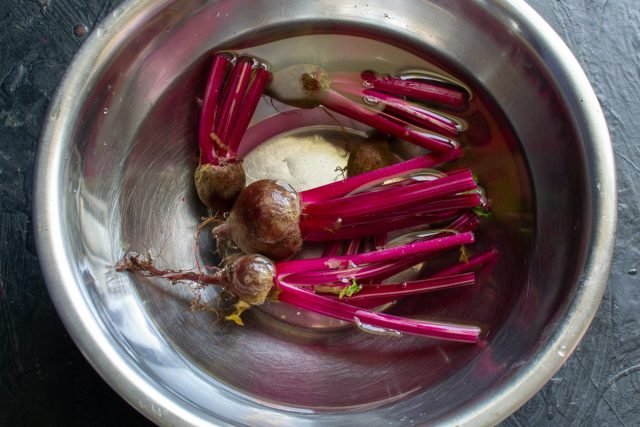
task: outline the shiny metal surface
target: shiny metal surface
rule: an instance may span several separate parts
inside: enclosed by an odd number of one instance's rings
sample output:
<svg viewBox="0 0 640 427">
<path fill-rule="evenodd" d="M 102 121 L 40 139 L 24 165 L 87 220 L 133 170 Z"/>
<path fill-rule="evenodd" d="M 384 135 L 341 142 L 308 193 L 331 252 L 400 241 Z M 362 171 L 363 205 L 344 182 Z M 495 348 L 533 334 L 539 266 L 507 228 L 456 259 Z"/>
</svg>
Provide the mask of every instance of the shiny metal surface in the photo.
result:
<svg viewBox="0 0 640 427">
<path fill-rule="evenodd" d="M 596 311 L 606 284 L 615 233 L 615 175 L 609 136 L 598 102 L 578 63 L 553 31 L 522 1 L 377 1 L 258 1 L 145 0 L 127 2 L 94 31 L 71 66 L 51 106 L 40 143 L 36 168 L 35 223 L 39 255 L 51 296 L 76 343 L 103 377 L 136 408 L 161 425 L 239 424 L 244 425 L 405 425 L 432 423 L 479 425 L 497 423 L 521 405 L 549 379 L 577 344 Z M 527 172 L 519 184 L 532 183 L 535 233 L 528 246 L 501 236 L 499 226 L 523 210 L 510 208 L 508 195 L 487 234 L 511 245 L 510 266 L 497 276 L 498 283 L 485 288 L 471 311 L 492 323 L 486 344 L 470 347 L 409 338 L 376 337 L 349 329 L 316 330 L 308 322 L 286 322 L 266 310 L 254 312 L 243 329 L 217 322 L 215 313 L 190 311 L 194 290 L 114 273 L 112 267 L 126 249 L 151 250 L 159 263 L 188 269 L 208 254 L 194 252 L 194 233 L 202 212 L 190 182 L 196 159 L 193 141 L 206 52 L 220 48 L 239 48 L 311 33 L 329 33 L 365 37 L 400 46 L 418 56 L 428 56 L 491 95 L 491 101 L 504 111 L 521 144 L 514 155 L 484 156 L 483 184 L 500 200 L 501 173 L 522 154 L 527 164 L 510 172 Z M 284 173 L 308 186 L 331 177 L 310 176 L 296 149 L 324 156 L 332 167 L 342 156 L 338 127 L 326 118 L 309 119 L 322 127 L 281 134 L 251 154 L 263 174 Z M 276 68 L 307 56 L 319 63 L 329 60 L 321 49 L 301 46 L 270 58 Z M 298 159 L 280 170 L 273 153 Z M 366 47 L 346 46 L 349 55 L 368 55 Z M 358 139 L 364 130 L 351 122 L 346 130 Z M 272 107 L 264 103 L 259 113 L 266 121 Z M 208 289 L 203 298 L 215 298 L 215 290 Z M 300 144 L 286 144 L 286 138 L 299 138 Z M 333 167 L 313 169 L 333 174 Z"/>
</svg>

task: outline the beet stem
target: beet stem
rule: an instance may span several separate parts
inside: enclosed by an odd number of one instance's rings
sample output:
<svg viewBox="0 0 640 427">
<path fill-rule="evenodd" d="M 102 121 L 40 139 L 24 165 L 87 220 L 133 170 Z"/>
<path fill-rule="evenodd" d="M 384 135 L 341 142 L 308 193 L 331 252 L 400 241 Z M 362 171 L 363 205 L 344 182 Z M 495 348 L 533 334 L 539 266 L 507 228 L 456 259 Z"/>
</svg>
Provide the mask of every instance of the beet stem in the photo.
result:
<svg viewBox="0 0 640 427">
<path fill-rule="evenodd" d="M 499 251 L 495 248 L 483 253 L 470 257 L 468 261 L 458 263 L 452 266 L 443 269 L 431 276 L 434 278 L 460 274 L 468 272 L 480 267 L 494 264 L 499 259 Z"/>
<path fill-rule="evenodd" d="M 442 249 L 473 243 L 474 239 L 473 233 L 469 232 L 412 243 L 407 245 L 358 254 L 333 257 L 326 257 L 286 261 L 278 263 L 278 276 L 283 278 L 291 274 L 316 270 L 328 270 L 330 265 L 334 265 L 338 268 L 343 268 L 349 265 L 350 262 L 357 265 L 378 262 L 384 262 L 398 260 L 416 254 L 423 254 L 428 253 Z"/>
<path fill-rule="evenodd" d="M 336 256 L 340 255 L 343 247 L 344 242 L 339 240 L 335 240 L 326 245 L 322 253 L 322 257 L 329 257 Z"/>
<path fill-rule="evenodd" d="M 334 90 L 330 89 L 323 94 L 321 101 L 325 107 L 372 127 L 381 132 L 390 134 L 396 137 L 410 142 L 434 152 L 445 153 L 451 150 L 460 147 L 456 141 L 436 135 L 417 131 L 409 127 L 403 126 L 377 112 L 372 111 L 366 107 L 348 99 Z"/>
<path fill-rule="evenodd" d="M 295 285 L 306 286 L 310 285 L 341 286 L 344 284 L 344 280 L 350 280 L 354 279 L 359 281 L 367 279 L 372 279 L 385 276 L 389 277 L 395 274 L 423 261 L 427 256 L 426 254 L 419 257 L 415 256 L 408 257 L 404 260 L 396 262 L 378 263 L 350 268 L 337 270 L 311 271 L 289 275 L 281 279 L 287 283 Z"/>
<path fill-rule="evenodd" d="M 244 97 L 251 78 L 254 59 L 250 57 L 240 57 L 237 61 L 230 73 L 225 89 L 224 98 L 220 112 L 217 116 L 215 122 L 214 131 L 225 147 L 225 156 L 228 151 L 228 138 L 234 124 L 237 119 L 237 115 Z"/>
<path fill-rule="evenodd" d="M 335 219 L 313 218 L 304 219 L 303 228 L 303 234 L 305 241 L 314 242 L 348 239 L 352 239 L 361 236 L 406 229 L 419 226 L 424 226 L 437 222 L 441 222 L 461 213 L 460 209 L 476 207 L 482 205 L 482 198 L 476 194 L 461 194 L 434 201 L 429 201 L 425 203 L 419 203 L 393 212 L 367 217 L 357 218 L 351 221 L 344 219 L 337 226 Z M 477 223 L 477 218 L 474 214 L 469 213 L 475 220 L 469 220 Z"/>
<path fill-rule="evenodd" d="M 333 199 L 344 196 L 367 185 L 373 185 L 381 183 L 392 178 L 408 174 L 422 169 L 431 168 L 446 162 L 454 160 L 460 157 L 463 152 L 459 149 L 449 151 L 445 154 L 439 154 L 433 153 L 368 172 L 359 175 L 301 192 L 300 194 L 303 204 L 310 204 Z"/>
<path fill-rule="evenodd" d="M 223 53 L 216 53 L 214 57 L 206 87 L 200 117 L 198 138 L 200 151 L 200 162 L 203 164 L 217 164 L 217 152 L 220 148 L 212 139 L 210 135 L 214 128 L 215 121 L 220 93 L 224 83 L 228 67 L 231 62 L 231 55 Z"/>
<path fill-rule="evenodd" d="M 472 273 L 464 273 L 455 275 L 443 276 L 390 284 L 382 284 L 375 286 L 366 286 L 356 294 L 350 297 L 343 298 L 342 302 L 349 303 L 373 299 L 382 300 L 386 299 L 389 302 L 407 296 L 457 287 L 466 286 L 475 284 L 475 275 Z"/>
<path fill-rule="evenodd" d="M 301 289 L 284 283 L 279 283 L 280 293 L 278 297 L 280 301 L 286 302 L 304 309 L 342 320 L 356 323 L 363 329 L 367 329 L 368 326 L 380 328 L 390 331 L 440 339 L 473 343 L 477 343 L 481 330 L 477 327 L 402 318 L 384 313 L 374 313 L 368 310 L 363 310 L 345 303 Z"/>
<path fill-rule="evenodd" d="M 331 200 L 308 204 L 304 206 L 300 222 L 302 227 L 306 218 L 313 216 L 317 218 L 341 218 L 344 222 L 345 218 L 355 218 L 366 215 L 373 215 L 409 207 L 416 203 L 422 203 L 462 192 L 470 191 L 477 188 L 473 175 L 469 170 L 463 170 L 452 172 L 444 177 L 429 181 L 415 181 L 405 186 L 385 189 L 383 188 L 379 191 L 368 193 L 363 193 Z"/>
<path fill-rule="evenodd" d="M 237 157 L 239 144 L 246 131 L 267 84 L 271 78 L 271 73 L 264 64 L 260 64 L 256 70 L 255 75 L 248 88 L 245 97 L 240 106 L 235 123 L 227 141 L 229 156 L 233 158 Z"/>
<path fill-rule="evenodd" d="M 388 76 L 379 76 L 371 72 L 365 72 L 361 76 L 367 84 L 377 90 L 397 96 L 404 96 L 423 101 L 432 102 L 447 106 L 460 107 L 464 105 L 467 101 L 468 96 L 466 91 L 460 88 L 448 87 L 440 85 L 401 79 Z"/>
<path fill-rule="evenodd" d="M 376 250 L 384 248 L 387 245 L 388 241 L 388 235 L 386 232 L 380 233 L 380 230 L 377 230 L 377 233 L 374 238 L 374 247 Z"/>
<path fill-rule="evenodd" d="M 434 131 L 450 137 L 456 137 L 460 135 L 459 124 L 450 118 L 437 113 L 426 108 L 394 96 L 370 89 L 364 88 L 360 85 L 356 85 L 352 82 L 332 81 L 332 87 L 338 92 L 344 94 L 348 94 L 362 98 L 363 102 L 370 104 L 380 109 L 385 113 L 407 120 L 425 129 Z"/>
</svg>

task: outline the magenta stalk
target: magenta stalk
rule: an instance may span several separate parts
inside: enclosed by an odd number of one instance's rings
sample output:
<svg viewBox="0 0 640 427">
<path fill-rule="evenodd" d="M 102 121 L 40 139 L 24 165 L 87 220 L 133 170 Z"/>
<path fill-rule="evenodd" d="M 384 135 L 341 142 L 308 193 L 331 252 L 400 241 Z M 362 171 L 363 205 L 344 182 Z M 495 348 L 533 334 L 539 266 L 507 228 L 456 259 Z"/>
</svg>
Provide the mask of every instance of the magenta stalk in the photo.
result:
<svg viewBox="0 0 640 427">
<path fill-rule="evenodd" d="M 453 149 L 459 148 L 459 144 L 454 140 L 435 134 L 419 131 L 409 126 L 404 126 L 392 120 L 377 112 L 372 111 L 366 107 L 350 100 L 334 90 L 328 89 L 322 98 L 322 104 L 330 109 L 374 128 L 383 133 L 386 133 L 407 141 L 434 152 L 445 153 Z"/>
<path fill-rule="evenodd" d="M 361 309 L 287 284 L 280 284 L 279 300 L 318 313 L 342 320 L 355 323 L 362 329 L 368 329 L 368 327 L 381 328 L 385 331 L 390 332 L 396 331 L 401 333 L 454 341 L 477 343 L 481 331 L 478 327 L 403 318 L 383 313 L 376 313 L 365 309 Z"/>
<path fill-rule="evenodd" d="M 451 150 L 444 154 L 437 154 L 433 153 L 375 170 L 309 190 L 304 191 L 300 193 L 303 204 L 315 203 L 344 196 L 361 189 L 379 184 L 390 179 L 408 175 L 414 172 L 427 168 L 431 168 L 456 159 L 462 155 L 462 151 L 458 149 Z"/>
<path fill-rule="evenodd" d="M 218 103 L 227 72 L 227 69 L 231 63 L 232 58 L 229 54 L 217 53 L 214 57 L 206 87 L 200 117 L 199 133 L 200 163 L 214 163 L 217 156 L 217 149 L 211 138 L 211 134 L 214 130 L 214 125 L 218 107 Z"/>
<path fill-rule="evenodd" d="M 451 87 L 443 85 L 401 79 L 388 76 L 381 76 L 371 72 L 365 72 L 361 75 L 366 85 L 383 92 L 399 96 L 405 96 L 417 100 L 435 103 L 446 106 L 457 107 L 463 106 L 468 100 L 468 94 L 464 89 L 457 87 Z"/>
</svg>

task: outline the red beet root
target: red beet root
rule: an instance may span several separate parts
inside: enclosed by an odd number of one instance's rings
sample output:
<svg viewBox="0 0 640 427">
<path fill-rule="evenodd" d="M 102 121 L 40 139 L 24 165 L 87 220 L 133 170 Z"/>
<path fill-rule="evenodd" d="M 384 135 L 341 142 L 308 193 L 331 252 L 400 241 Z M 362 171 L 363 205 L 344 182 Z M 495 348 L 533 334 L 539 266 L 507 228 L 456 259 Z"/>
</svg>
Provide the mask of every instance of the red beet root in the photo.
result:
<svg viewBox="0 0 640 427">
<path fill-rule="evenodd" d="M 370 137 L 360 143 L 350 151 L 347 166 L 347 176 L 352 177 L 367 172 L 385 167 L 399 162 L 400 158 L 396 154 L 391 151 L 388 139 L 383 135 L 378 134 Z"/>
<path fill-rule="evenodd" d="M 214 236 L 218 239 L 227 239 L 232 241 L 245 253 L 260 253 L 277 260 L 287 259 L 301 249 L 303 241 L 298 223 L 301 211 L 300 196 L 290 185 L 280 181 L 266 180 L 261 180 L 253 183 L 245 188 L 238 197 L 225 223 L 213 229 Z"/>
</svg>

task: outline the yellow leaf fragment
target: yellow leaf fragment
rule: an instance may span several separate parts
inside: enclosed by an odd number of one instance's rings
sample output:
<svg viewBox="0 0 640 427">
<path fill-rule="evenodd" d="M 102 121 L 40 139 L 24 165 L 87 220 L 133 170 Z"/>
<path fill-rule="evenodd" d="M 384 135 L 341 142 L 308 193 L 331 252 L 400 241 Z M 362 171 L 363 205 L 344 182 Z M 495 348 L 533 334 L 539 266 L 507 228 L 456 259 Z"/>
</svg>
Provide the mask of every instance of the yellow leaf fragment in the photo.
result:
<svg viewBox="0 0 640 427">
<path fill-rule="evenodd" d="M 245 326 L 241 318 L 242 313 L 251 307 L 249 304 L 242 300 L 240 300 L 234 305 L 235 309 L 235 312 L 229 315 L 225 316 L 225 320 L 233 321 L 240 326 Z"/>
</svg>

